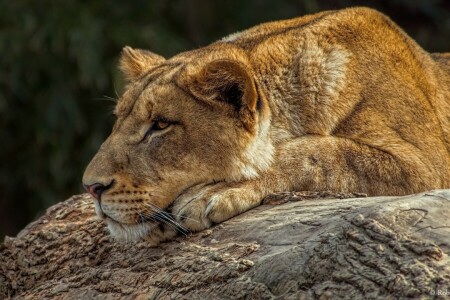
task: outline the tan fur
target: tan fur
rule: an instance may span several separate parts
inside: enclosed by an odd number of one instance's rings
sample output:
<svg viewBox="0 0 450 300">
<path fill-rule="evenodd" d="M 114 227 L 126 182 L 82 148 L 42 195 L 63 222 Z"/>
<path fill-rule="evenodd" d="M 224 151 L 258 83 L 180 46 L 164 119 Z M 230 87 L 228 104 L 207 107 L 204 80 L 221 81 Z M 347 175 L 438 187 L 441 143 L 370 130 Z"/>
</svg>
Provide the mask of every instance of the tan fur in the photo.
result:
<svg viewBox="0 0 450 300">
<path fill-rule="evenodd" d="M 145 237 L 155 243 L 174 236 L 174 227 L 181 226 L 193 231 L 204 229 L 258 205 L 270 193 L 293 190 L 325 190 L 367 193 L 371 195 L 400 195 L 450 186 L 450 56 L 446 54 L 427 54 L 386 16 L 368 8 L 354 8 L 338 11 L 330 11 L 295 19 L 263 24 L 225 38 L 204 48 L 183 53 L 167 60 L 144 51 L 125 48 L 120 66 L 131 83 L 116 107 L 117 120 L 112 132 L 86 170 L 83 181 L 87 186 L 98 182 L 108 187 L 97 206 L 100 216 L 106 217 L 113 235 L 120 239 L 133 239 Z M 160 118 L 170 122 L 170 127 L 146 135 L 147 130 Z M 170 210 L 174 220 L 161 223 L 160 210 Z"/>
</svg>

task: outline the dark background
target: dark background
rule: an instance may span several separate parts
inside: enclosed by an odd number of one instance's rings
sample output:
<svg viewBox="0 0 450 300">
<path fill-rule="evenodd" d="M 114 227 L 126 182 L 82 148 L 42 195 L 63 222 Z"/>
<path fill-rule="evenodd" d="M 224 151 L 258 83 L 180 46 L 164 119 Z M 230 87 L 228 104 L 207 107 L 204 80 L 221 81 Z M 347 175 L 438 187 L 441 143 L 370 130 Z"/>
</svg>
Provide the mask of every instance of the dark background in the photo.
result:
<svg viewBox="0 0 450 300">
<path fill-rule="evenodd" d="M 45 208 L 74 194 L 82 192 L 81 177 L 84 168 L 110 130 L 113 120 L 111 112 L 114 105 L 114 99 L 118 98 L 123 90 L 123 83 L 116 66 L 119 53 L 124 45 L 148 49 L 167 57 L 186 50 L 203 46 L 226 35 L 265 21 L 294 17 L 323 10 L 362 5 L 379 9 L 391 17 L 426 49 L 432 52 L 450 52 L 450 0 L 403 0 L 351 1 L 347 0 L 321 1 L 280 0 L 212 1 L 205 0 L 177 1 L 150 0 L 144 1 L 129 1 L 115 0 L 109 1 L 41 0 L 37 1 L 13 0 L 0 0 L 0 215 L 0 241 L 4 235 L 14 235 L 29 222 L 44 212 Z"/>
</svg>

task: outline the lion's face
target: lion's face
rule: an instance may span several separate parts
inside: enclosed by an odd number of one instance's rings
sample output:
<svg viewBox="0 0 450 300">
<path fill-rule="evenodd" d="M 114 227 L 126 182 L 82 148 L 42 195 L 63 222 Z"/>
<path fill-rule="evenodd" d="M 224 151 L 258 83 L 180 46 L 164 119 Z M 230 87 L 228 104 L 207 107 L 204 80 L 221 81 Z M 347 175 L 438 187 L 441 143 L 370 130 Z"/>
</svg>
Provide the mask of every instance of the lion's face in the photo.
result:
<svg viewBox="0 0 450 300">
<path fill-rule="evenodd" d="M 268 135 L 268 112 L 263 97 L 259 95 L 254 83 L 242 64 L 228 60 L 215 60 L 203 66 L 188 68 L 158 60 L 157 66 L 139 57 L 150 54 L 127 48 L 122 59 L 122 67 L 133 80 L 115 108 L 117 119 L 111 134 L 103 144 L 86 169 L 82 182 L 96 199 L 96 210 L 98 215 L 106 219 L 113 234 L 120 238 L 129 233 L 144 235 L 151 229 L 151 225 L 160 221 L 158 212 L 169 207 L 179 195 L 192 186 L 220 181 L 231 181 L 254 177 L 269 166 L 272 153 L 267 150 L 270 143 Z M 141 68 L 140 72 L 130 73 L 127 68 Z M 260 147 L 264 147 L 264 155 L 259 155 Z"/>
</svg>

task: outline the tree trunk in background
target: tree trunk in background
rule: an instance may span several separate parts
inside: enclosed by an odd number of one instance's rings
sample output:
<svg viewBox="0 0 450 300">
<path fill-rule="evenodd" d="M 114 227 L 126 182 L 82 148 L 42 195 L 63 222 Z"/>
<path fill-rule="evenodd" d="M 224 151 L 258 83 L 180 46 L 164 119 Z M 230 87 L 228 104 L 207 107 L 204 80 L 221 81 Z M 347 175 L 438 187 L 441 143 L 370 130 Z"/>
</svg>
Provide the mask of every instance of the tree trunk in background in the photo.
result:
<svg viewBox="0 0 450 300">
<path fill-rule="evenodd" d="M 448 297 L 450 290 L 450 189 L 403 197 L 380 197 L 337 199 L 351 195 L 319 193 L 289 193 L 273 196 L 263 205 L 206 231 L 163 244 L 158 248 L 148 248 L 145 243 L 119 244 L 111 241 L 103 223 L 96 219 L 91 200 L 87 195 L 75 196 L 48 209 L 47 214 L 28 226 L 15 238 L 7 238 L 0 248 L 0 297 L 16 297 L 28 299 L 60 298 L 75 299 L 117 299 L 263 299 L 344 298 L 348 299 L 398 297 Z M 335 199 L 320 199 L 328 196 Z"/>
</svg>

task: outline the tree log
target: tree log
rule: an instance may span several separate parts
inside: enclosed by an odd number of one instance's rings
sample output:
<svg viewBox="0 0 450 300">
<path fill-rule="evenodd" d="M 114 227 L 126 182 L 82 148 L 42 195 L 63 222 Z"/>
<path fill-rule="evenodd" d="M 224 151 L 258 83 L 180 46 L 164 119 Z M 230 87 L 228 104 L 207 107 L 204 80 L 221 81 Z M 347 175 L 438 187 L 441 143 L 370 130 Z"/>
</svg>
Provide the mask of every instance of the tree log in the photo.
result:
<svg viewBox="0 0 450 300">
<path fill-rule="evenodd" d="M 0 249 L 0 298 L 43 299 L 51 298 L 80 299 L 260 299 L 397 298 L 402 297 L 425 298 L 447 298 L 450 294 L 450 190 L 439 190 L 403 197 L 362 197 L 339 199 L 356 195 L 304 192 L 274 195 L 265 200 L 265 204 L 205 231 L 164 243 L 160 247 L 150 248 L 143 242 L 124 244 L 111 240 L 103 222 L 96 219 L 91 198 L 87 194 L 75 196 L 48 209 L 45 215 L 29 225 L 15 238 L 6 238 Z"/>
</svg>

